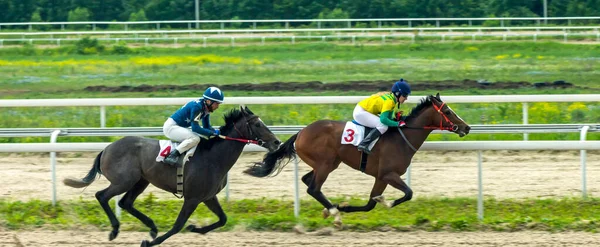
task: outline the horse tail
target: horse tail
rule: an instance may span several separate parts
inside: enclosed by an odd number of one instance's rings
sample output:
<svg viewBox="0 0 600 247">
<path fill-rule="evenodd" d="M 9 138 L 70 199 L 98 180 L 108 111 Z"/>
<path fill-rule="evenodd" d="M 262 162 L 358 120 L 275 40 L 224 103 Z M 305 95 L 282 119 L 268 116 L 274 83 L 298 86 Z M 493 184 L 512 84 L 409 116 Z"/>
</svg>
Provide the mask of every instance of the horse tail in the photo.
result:
<svg viewBox="0 0 600 247">
<path fill-rule="evenodd" d="M 291 137 L 278 148 L 277 150 L 267 153 L 264 157 L 262 162 L 256 163 L 252 166 L 243 172 L 255 177 L 265 177 L 272 174 L 275 176 L 283 169 L 296 154 L 294 143 L 297 138 L 298 133 Z M 277 171 L 275 175 L 273 171 Z"/>
<path fill-rule="evenodd" d="M 95 159 L 94 164 L 93 166 L 85 177 L 81 179 L 65 178 L 63 181 L 64 184 L 68 186 L 76 188 L 80 188 L 88 186 L 94 181 L 97 175 L 98 174 L 102 174 L 101 170 L 100 169 L 100 161 L 103 151 L 99 153 Z"/>
</svg>

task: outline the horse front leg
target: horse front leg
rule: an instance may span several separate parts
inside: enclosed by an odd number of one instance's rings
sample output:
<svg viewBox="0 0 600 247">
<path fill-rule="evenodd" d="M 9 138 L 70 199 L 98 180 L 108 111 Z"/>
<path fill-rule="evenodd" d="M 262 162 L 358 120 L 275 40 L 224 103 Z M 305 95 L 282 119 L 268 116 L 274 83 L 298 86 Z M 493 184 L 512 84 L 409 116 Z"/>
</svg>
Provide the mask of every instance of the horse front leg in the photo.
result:
<svg viewBox="0 0 600 247">
<path fill-rule="evenodd" d="M 366 205 L 362 206 L 360 206 L 342 205 L 338 206 L 338 209 L 343 212 L 352 212 L 365 211 L 363 212 L 369 211 L 373 209 L 377 203 L 378 202 L 372 198 L 374 198 L 382 195 L 383 192 L 387 186 L 387 183 L 378 179 L 376 179 L 371 192 L 370 195 L 369 199 Z"/>
<path fill-rule="evenodd" d="M 195 199 L 184 199 L 184 203 L 180 212 L 172 228 L 167 232 L 163 235 L 158 237 L 150 242 L 146 240 L 142 241 L 141 247 L 145 247 L 152 246 L 160 244 L 173 235 L 179 232 L 183 227 L 191 215 L 195 210 L 200 202 L 199 200 Z"/>
<path fill-rule="evenodd" d="M 201 227 L 199 228 L 194 225 L 190 225 L 185 229 L 187 229 L 192 232 L 201 233 L 199 234 L 204 234 L 217 228 L 221 227 L 225 225 L 227 221 L 227 217 L 219 203 L 217 197 L 215 196 L 211 198 L 204 202 L 204 203 L 209 209 L 210 210 L 217 215 L 219 219 L 217 222 L 207 226 Z"/>
<path fill-rule="evenodd" d="M 405 195 L 401 198 L 398 199 L 391 202 L 387 202 L 381 194 L 381 196 L 377 196 L 372 199 L 384 205 L 389 208 L 396 206 L 404 202 L 411 200 L 413 195 L 413 192 L 400 177 L 399 173 L 394 172 L 390 172 L 383 175 L 380 179 L 390 185 L 397 189 L 401 190 Z"/>
</svg>

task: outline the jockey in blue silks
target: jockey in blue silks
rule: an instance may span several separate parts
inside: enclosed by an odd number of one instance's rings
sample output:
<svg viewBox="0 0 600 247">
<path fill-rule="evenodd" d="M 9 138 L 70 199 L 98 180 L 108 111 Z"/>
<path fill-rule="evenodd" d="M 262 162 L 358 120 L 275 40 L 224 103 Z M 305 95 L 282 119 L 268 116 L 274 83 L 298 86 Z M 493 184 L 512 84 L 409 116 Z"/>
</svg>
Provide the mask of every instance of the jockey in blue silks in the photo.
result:
<svg viewBox="0 0 600 247">
<path fill-rule="evenodd" d="M 163 126 L 163 132 L 165 136 L 174 141 L 180 142 L 176 149 L 169 154 L 163 161 L 170 165 L 176 166 L 180 155 L 198 144 L 201 140 L 199 135 L 207 137 L 217 136 L 220 134 L 218 129 L 212 128 L 209 117 L 211 113 L 218 109 L 220 105 L 224 100 L 223 92 L 218 87 L 208 87 L 205 91 L 201 99 L 190 101 L 178 110 L 169 118 L 165 122 Z M 199 123 L 199 122 L 202 122 L 202 128 Z"/>
</svg>

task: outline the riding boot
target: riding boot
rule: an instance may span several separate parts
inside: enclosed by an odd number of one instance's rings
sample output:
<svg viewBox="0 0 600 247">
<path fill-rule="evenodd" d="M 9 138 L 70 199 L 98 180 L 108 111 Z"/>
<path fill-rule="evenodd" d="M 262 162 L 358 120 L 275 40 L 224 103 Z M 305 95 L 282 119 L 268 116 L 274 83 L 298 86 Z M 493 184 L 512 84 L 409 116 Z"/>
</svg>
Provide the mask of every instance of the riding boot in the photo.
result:
<svg viewBox="0 0 600 247">
<path fill-rule="evenodd" d="M 165 158 L 163 162 L 172 166 L 178 166 L 178 164 L 179 156 L 181 155 L 179 151 L 176 148 L 173 152 L 169 152 L 171 153 Z"/>
<path fill-rule="evenodd" d="M 358 150 L 363 152 L 367 154 L 370 154 L 371 152 L 368 147 L 374 140 L 381 136 L 381 133 L 375 128 L 371 130 L 358 146 Z"/>
</svg>

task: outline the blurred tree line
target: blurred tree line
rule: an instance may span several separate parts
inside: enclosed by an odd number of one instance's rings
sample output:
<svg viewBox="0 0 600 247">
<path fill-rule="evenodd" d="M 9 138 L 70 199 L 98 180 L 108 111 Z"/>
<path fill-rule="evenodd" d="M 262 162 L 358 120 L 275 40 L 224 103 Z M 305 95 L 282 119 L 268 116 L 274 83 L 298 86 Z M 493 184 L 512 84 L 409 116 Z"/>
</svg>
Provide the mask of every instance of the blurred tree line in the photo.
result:
<svg viewBox="0 0 600 247">
<path fill-rule="evenodd" d="M 200 4 L 200 19 L 207 20 L 251 19 L 304 19 L 327 18 L 391 18 L 478 17 L 543 17 L 543 0 L 373 0 L 369 1 L 361 0 L 198 0 Z M 195 20 L 195 0 L 0 0 L 0 22 L 31 22 L 86 21 L 135 21 L 158 20 Z M 600 16 L 600 0 L 548 0 L 548 17 Z"/>
</svg>

